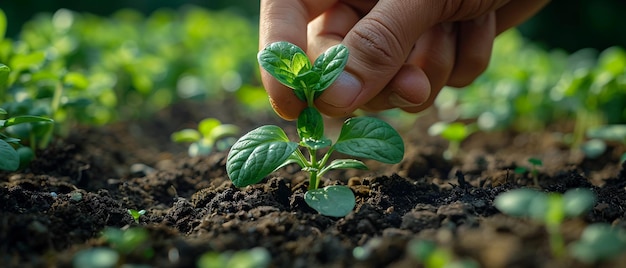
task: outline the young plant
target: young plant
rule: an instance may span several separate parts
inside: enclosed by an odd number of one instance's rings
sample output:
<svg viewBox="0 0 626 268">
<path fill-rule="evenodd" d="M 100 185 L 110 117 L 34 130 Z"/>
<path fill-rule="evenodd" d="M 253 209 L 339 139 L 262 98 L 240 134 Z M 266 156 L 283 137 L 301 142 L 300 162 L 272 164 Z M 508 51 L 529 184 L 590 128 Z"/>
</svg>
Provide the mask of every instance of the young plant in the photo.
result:
<svg viewBox="0 0 626 268">
<path fill-rule="evenodd" d="M 499 195 L 494 199 L 494 204 L 498 210 L 511 216 L 518 217 L 528 217 L 541 222 L 545 224 L 550 237 L 550 245 L 553 255 L 558 257 L 563 255 L 565 251 L 564 241 L 559 229 L 561 224 L 566 218 L 579 217 L 590 211 L 595 203 L 595 195 L 591 190 L 583 188 L 570 189 L 563 194 L 555 193 L 546 193 L 531 189 L 523 188 L 506 192 Z"/>
<path fill-rule="evenodd" d="M 478 263 L 471 259 L 455 259 L 452 253 L 448 250 L 437 246 L 435 242 L 424 240 L 415 239 L 408 242 L 407 249 L 409 254 L 420 262 L 426 268 L 445 268 L 449 267 L 466 268 L 476 268 L 480 267 Z"/>
<path fill-rule="evenodd" d="M 569 251 L 572 256 L 581 261 L 589 264 L 593 264 L 597 262 L 613 258 L 626 251 L 626 232 L 622 229 L 610 225 L 606 223 L 595 223 L 586 227 L 583 231 L 579 240 L 570 245 Z"/>
<path fill-rule="evenodd" d="M 139 210 L 139 211 L 132 209 L 128 209 L 127 211 L 130 216 L 131 214 L 131 218 L 132 217 L 136 224 L 139 224 L 139 220 L 141 216 L 142 216 L 147 212 L 144 210 Z"/>
<path fill-rule="evenodd" d="M 213 150 L 223 151 L 229 148 L 233 143 L 234 137 L 237 136 L 240 130 L 237 126 L 230 124 L 222 124 L 218 119 L 212 118 L 207 118 L 200 121 L 197 129 L 184 129 L 173 133 L 171 136 L 172 141 L 179 143 L 191 143 L 188 149 L 188 154 L 193 157 L 209 155 Z"/>
<path fill-rule="evenodd" d="M 197 260 L 197 268 L 213 268 L 230 267 L 253 268 L 269 267 L 271 262 L 271 254 L 267 249 L 260 247 L 247 250 L 242 250 L 233 252 L 231 251 L 221 252 L 223 253 L 215 252 L 206 252 Z"/>
<path fill-rule="evenodd" d="M 519 174 L 524 174 L 529 172 L 530 173 L 533 180 L 533 182 L 535 186 L 539 186 L 538 179 L 538 168 L 542 166 L 543 166 L 543 162 L 540 159 L 536 158 L 530 158 L 529 157 L 528 162 L 530 164 L 530 168 L 521 166 L 517 167 L 514 169 L 514 173 Z"/>
<path fill-rule="evenodd" d="M 387 123 L 379 119 L 368 117 L 356 117 L 345 120 L 335 144 L 324 136 L 324 125 L 321 113 L 315 108 L 314 101 L 323 91 L 331 85 L 342 72 L 348 59 L 348 49 L 340 44 L 330 48 L 317 58 L 313 64 L 302 49 L 288 42 L 275 42 L 258 53 L 258 59 L 261 66 L 283 84 L 293 89 L 296 96 L 309 105 L 300 114 L 297 120 L 297 131 L 300 142 L 292 142 L 280 127 L 272 125 L 261 126 L 242 136 L 232 147 L 227 158 L 227 173 L 235 186 L 242 187 L 260 182 L 273 171 L 286 165 L 294 163 L 310 174 L 308 190 L 305 195 L 306 203 L 323 215 L 338 217 L 347 215 L 355 207 L 355 198 L 353 193 L 348 187 L 336 185 L 319 189 L 320 179 L 329 170 L 346 168 L 367 169 L 366 165 L 361 161 L 353 159 L 340 159 L 329 162 L 331 154 L 336 151 L 351 156 L 376 160 L 385 163 L 397 163 L 402 160 L 404 153 L 404 144 L 399 134 Z"/>
<path fill-rule="evenodd" d="M 444 153 L 444 158 L 449 160 L 455 157 L 460 152 L 460 148 L 462 141 L 477 130 L 475 125 L 466 125 L 460 122 L 446 123 L 448 122 L 439 122 L 434 124 L 430 127 L 428 131 L 431 136 L 440 136 L 448 141 L 449 143 L 448 147 Z"/>
</svg>

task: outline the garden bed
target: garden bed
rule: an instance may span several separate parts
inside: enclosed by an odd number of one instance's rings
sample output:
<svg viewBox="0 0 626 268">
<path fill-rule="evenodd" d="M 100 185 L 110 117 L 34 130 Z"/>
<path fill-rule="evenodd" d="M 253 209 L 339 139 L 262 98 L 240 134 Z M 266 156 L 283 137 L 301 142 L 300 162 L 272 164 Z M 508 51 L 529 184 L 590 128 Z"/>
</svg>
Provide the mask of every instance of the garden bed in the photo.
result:
<svg viewBox="0 0 626 268">
<path fill-rule="evenodd" d="M 463 144 L 461 154 L 450 162 L 442 157 L 448 142 L 426 134 L 434 110 L 425 113 L 408 129 L 401 132 L 406 144 L 405 159 L 398 165 L 369 164 L 370 171 L 334 171 L 327 174 L 322 184 L 348 184 L 356 196 L 356 209 L 344 218 L 323 217 L 307 206 L 303 198 L 308 182 L 305 174 L 291 166 L 271 174 L 262 183 L 239 189 L 232 185 L 225 172 L 226 152 L 216 152 L 206 157 L 188 157 L 184 147 L 170 142 L 170 134 L 209 115 L 248 130 L 266 123 L 280 124 L 291 134 L 296 133 L 293 124 L 270 117 L 261 120 L 238 118 L 224 105 L 218 115 L 198 104 L 182 103 L 161 111 L 148 120 L 112 124 L 105 127 L 74 128 L 66 139 L 58 140 L 41 152 L 29 168 L 22 171 L 0 173 L 0 253 L 2 262 L 13 267 L 70 267 L 78 254 L 92 248 L 116 248 L 100 235 L 106 227 L 145 229 L 150 235 L 139 247 L 121 255 L 120 263 L 149 265 L 157 267 L 194 267 L 202 255 L 208 252 L 223 253 L 262 247 L 269 252 L 272 267 L 416 267 L 420 262 L 407 250 L 415 239 L 434 241 L 455 256 L 472 259 L 484 267 L 592 267 L 568 255 L 558 258 L 551 256 L 548 234 L 543 224 L 528 219 L 505 216 L 494 207 L 493 200 L 499 194 L 519 187 L 535 187 L 547 192 L 560 192 L 579 187 L 591 188 L 597 196 L 596 206 L 582 218 L 565 220 L 560 229 L 567 244 L 578 240 L 583 229 L 591 223 L 604 222 L 623 227 L 626 207 L 626 165 L 620 166 L 620 157 L 626 150 L 622 144 L 611 144 L 603 155 L 591 160 L 565 146 L 555 134 L 567 126 L 552 127 L 542 132 L 515 133 L 510 131 L 472 134 Z M 516 167 L 527 166 L 529 157 L 543 160 L 538 175 L 539 185 L 534 185 L 530 172 L 519 174 L 514 172 Z M 618 263 L 626 261 L 626 253 L 613 260 L 597 264 L 593 267 L 616 267 Z M 146 210 L 136 224 L 127 209 Z"/>
</svg>

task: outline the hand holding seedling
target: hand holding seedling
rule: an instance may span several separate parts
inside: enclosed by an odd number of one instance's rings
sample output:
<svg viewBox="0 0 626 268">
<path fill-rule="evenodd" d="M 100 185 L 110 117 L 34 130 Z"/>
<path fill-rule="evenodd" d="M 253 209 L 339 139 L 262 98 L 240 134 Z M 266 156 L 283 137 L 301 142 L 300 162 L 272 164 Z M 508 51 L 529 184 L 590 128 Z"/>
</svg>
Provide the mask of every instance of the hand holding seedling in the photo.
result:
<svg viewBox="0 0 626 268">
<path fill-rule="evenodd" d="M 404 153 L 404 143 L 398 133 L 388 124 L 381 120 L 369 117 L 357 117 L 346 120 L 335 143 L 325 137 L 322 115 L 315 106 L 315 99 L 339 77 L 348 59 L 348 49 L 342 45 L 333 46 L 317 58 L 312 65 L 304 51 L 295 45 L 287 42 L 275 42 L 258 53 L 259 65 L 284 85 L 293 89 L 294 95 L 308 105 L 300 114 L 297 121 L 297 131 L 300 139 L 298 143 L 290 141 L 284 131 L 277 126 L 269 125 L 255 129 L 240 138 L 232 147 L 227 158 L 227 172 L 234 185 L 240 187 L 257 183 L 273 171 L 288 164 L 295 163 L 310 174 L 309 191 L 304 195 L 307 204 L 324 215 L 339 217 L 348 214 L 355 206 L 355 197 L 351 190 L 344 186 L 329 186 L 319 190 L 320 177 L 330 170 L 346 168 L 366 169 L 365 164 L 359 160 L 349 159 L 340 159 L 329 162 L 331 154 L 335 151 L 352 156 L 372 159 L 385 163 L 397 163 L 402 160 Z M 308 153 L 308 159 L 299 148 L 304 148 Z M 317 154 L 325 149 L 324 153 L 320 158 Z"/>
<path fill-rule="evenodd" d="M 473 81 L 487 67 L 495 35 L 524 21 L 549 1 L 533 0 L 442 1 L 336 0 L 263 0 L 260 9 L 260 45 L 265 46 L 277 41 L 286 40 L 304 48 L 311 55 L 318 55 L 334 44 L 343 43 L 352 51 L 352 58 L 346 72 L 340 75 L 338 82 L 319 98 L 316 105 L 324 113 L 331 116 L 344 116 L 359 108 L 371 110 L 382 110 L 398 107 L 410 112 L 418 112 L 429 106 L 444 85 L 463 86 Z M 263 82 L 276 112 L 286 119 L 295 119 L 306 105 L 296 99 L 268 73 L 263 73 Z"/>
</svg>

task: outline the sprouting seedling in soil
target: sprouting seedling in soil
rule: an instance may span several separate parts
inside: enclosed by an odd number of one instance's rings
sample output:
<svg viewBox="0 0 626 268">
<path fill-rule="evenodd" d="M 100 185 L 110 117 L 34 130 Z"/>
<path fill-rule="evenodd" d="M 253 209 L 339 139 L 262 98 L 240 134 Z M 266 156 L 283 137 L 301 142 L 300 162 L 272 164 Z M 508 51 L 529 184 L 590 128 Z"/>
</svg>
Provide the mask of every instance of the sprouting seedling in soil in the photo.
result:
<svg viewBox="0 0 626 268">
<path fill-rule="evenodd" d="M 212 118 L 206 118 L 199 122 L 197 129 L 184 129 L 173 133 L 171 136 L 172 141 L 179 143 L 191 143 L 188 149 L 188 153 L 191 157 L 208 155 L 214 151 L 223 151 L 229 148 L 234 142 L 235 138 L 240 132 L 239 127 L 231 124 L 222 124 L 218 119 Z"/>
<path fill-rule="evenodd" d="M 530 172 L 533 182 L 535 186 L 539 186 L 538 179 L 539 172 L 538 168 L 542 166 L 543 166 L 543 161 L 537 158 L 530 158 L 529 157 L 528 162 L 530 164 L 530 168 L 521 166 L 517 167 L 514 169 L 514 173 L 519 174 L 524 174 L 528 172 Z"/>
<path fill-rule="evenodd" d="M 132 209 L 128 209 L 127 211 L 130 216 L 131 214 L 131 218 L 132 217 L 136 224 L 139 224 L 139 220 L 141 216 L 142 216 L 147 212 L 144 210 L 139 210 L 139 211 Z"/>
<path fill-rule="evenodd" d="M 443 268 L 447 267 L 470 268 L 478 268 L 479 264 L 475 261 L 469 258 L 461 259 L 455 259 L 452 253 L 448 250 L 437 246 L 434 242 L 425 240 L 415 239 L 408 242 L 407 249 L 409 255 L 418 260 L 426 268 Z"/>
<path fill-rule="evenodd" d="M 548 193 L 526 188 L 522 188 L 509 191 L 501 194 L 496 197 L 494 201 L 495 207 L 502 212 L 515 217 L 528 217 L 538 221 L 544 223 L 549 234 L 550 238 L 550 246 L 553 255 L 558 257 L 563 255 L 565 248 L 563 238 L 560 232 L 560 226 L 566 218 L 579 217 L 591 210 L 595 203 L 595 195 L 591 190 L 584 188 L 577 188 L 568 190 L 564 194 L 554 193 Z"/>
<path fill-rule="evenodd" d="M 476 126 L 472 124 L 473 125 L 467 125 L 460 122 L 446 123 L 448 122 L 437 122 L 430 127 L 428 131 L 429 135 L 434 136 L 440 136 L 449 142 L 448 147 L 444 153 L 444 158 L 450 160 L 457 156 L 460 151 L 461 143 L 470 135 L 476 131 Z"/>
<path fill-rule="evenodd" d="M 594 223 L 586 227 L 583 231 L 579 240 L 572 243 L 569 247 L 569 251 L 572 256 L 577 259 L 588 264 L 593 264 L 597 262 L 611 259 L 623 253 L 626 249 L 626 231 L 617 227 L 612 226 L 606 223 Z"/>
<path fill-rule="evenodd" d="M 594 159 L 605 153 L 608 147 L 607 142 L 615 142 L 620 143 L 626 145 L 626 124 L 610 124 L 591 128 L 586 131 L 586 136 L 590 139 L 581 144 L 580 148 L 587 158 Z M 625 154 L 621 157 L 626 157 L 626 152 Z"/>
<path fill-rule="evenodd" d="M 317 58 L 313 64 L 302 49 L 288 42 L 275 42 L 258 53 L 258 59 L 261 66 L 283 84 L 293 89 L 296 96 L 309 105 L 300 114 L 297 120 L 297 131 L 300 142 L 291 142 L 285 132 L 277 126 L 269 125 L 259 127 L 242 136 L 232 147 L 227 158 L 227 173 L 235 186 L 242 187 L 260 182 L 265 177 L 275 170 L 292 163 L 298 164 L 302 169 L 310 174 L 308 190 L 305 195 L 306 203 L 323 215 L 338 217 L 347 215 L 355 207 L 355 198 L 353 193 L 348 187 L 336 185 L 318 189 L 321 177 L 330 170 L 347 168 L 366 169 L 366 165 L 361 161 L 353 159 L 339 159 L 329 162 L 331 154 L 336 151 L 351 156 L 376 160 L 385 163 L 397 163 L 402 160 L 404 153 L 404 144 L 399 134 L 387 123 L 379 119 L 368 117 L 356 117 L 345 120 L 335 144 L 324 136 L 324 125 L 321 113 L 314 107 L 314 100 L 327 88 L 331 85 L 342 72 L 348 59 L 348 48 L 340 44 L 330 48 Z M 322 156 L 317 155 L 323 152 Z"/>
<path fill-rule="evenodd" d="M 271 262 L 271 254 L 267 249 L 260 247 L 245 250 L 220 252 L 206 252 L 197 260 L 197 268 L 207 268 L 230 267 L 252 267 L 259 268 L 268 267 Z"/>
</svg>

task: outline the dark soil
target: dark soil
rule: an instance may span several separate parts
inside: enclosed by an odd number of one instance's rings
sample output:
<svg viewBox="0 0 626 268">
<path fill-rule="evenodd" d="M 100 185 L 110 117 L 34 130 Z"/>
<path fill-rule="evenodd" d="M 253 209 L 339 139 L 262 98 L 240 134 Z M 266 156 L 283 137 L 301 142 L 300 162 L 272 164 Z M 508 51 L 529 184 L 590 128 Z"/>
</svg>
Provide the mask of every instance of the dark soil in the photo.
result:
<svg viewBox="0 0 626 268">
<path fill-rule="evenodd" d="M 248 119 L 236 113 L 214 112 L 197 104 L 185 103 L 161 112 L 149 120 L 121 123 L 105 127 L 76 128 L 69 137 L 57 141 L 47 149 L 38 153 L 38 158 L 27 170 L 11 173 L 0 173 L 0 258 L 3 267 L 71 267 L 74 255 L 83 249 L 111 246 L 100 237 L 104 227 L 126 228 L 140 225 L 150 233 L 148 246 L 154 250 L 154 256 L 147 258 L 136 252 L 125 257 L 125 262 L 146 264 L 156 267 L 194 267 L 201 254 L 211 251 L 221 252 L 262 247 L 272 253 L 271 267 L 418 267 L 419 263 L 407 253 L 407 243 L 413 239 L 428 239 L 462 257 L 474 259 L 483 267 L 587 267 L 569 256 L 555 258 L 551 255 L 545 228 L 539 222 L 502 215 L 493 205 L 494 197 L 507 190 L 526 186 L 535 187 L 529 174 L 514 174 L 515 166 L 525 166 L 529 157 L 541 158 L 544 163 L 539 172 L 539 187 L 545 191 L 563 192 L 575 187 L 589 187 L 598 195 L 598 205 L 583 218 L 567 220 L 560 229 L 567 243 L 577 240 L 584 227 L 593 222 L 605 222 L 624 227 L 626 203 L 626 167 L 619 165 L 619 157 L 626 149 L 623 145 L 610 144 L 608 152 L 596 159 L 587 159 L 562 144 L 552 131 L 518 134 L 510 132 L 477 133 L 464 142 L 462 154 L 451 162 L 442 158 L 447 142 L 425 135 L 430 116 L 420 117 L 411 129 L 403 132 L 407 149 L 404 161 L 394 166 L 372 163 L 369 171 L 349 171 L 328 173 L 323 184 L 348 184 L 358 198 L 355 211 L 343 218 L 324 217 L 307 207 L 303 197 L 308 182 L 305 174 L 290 166 L 273 174 L 260 184 L 239 189 L 232 185 L 225 173 L 226 152 L 218 152 L 206 157 L 188 158 L 184 146 L 170 142 L 169 135 L 208 116 L 239 125 L 246 130 L 268 123 L 280 124 L 293 134 L 293 122 L 282 122 L 270 114 Z M 614 260 L 588 267 L 618 267 L 626 261 L 626 254 Z M 126 209 L 146 209 L 146 213 L 136 225 Z M 355 246 L 369 251 L 357 260 L 353 254 Z"/>
</svg>

